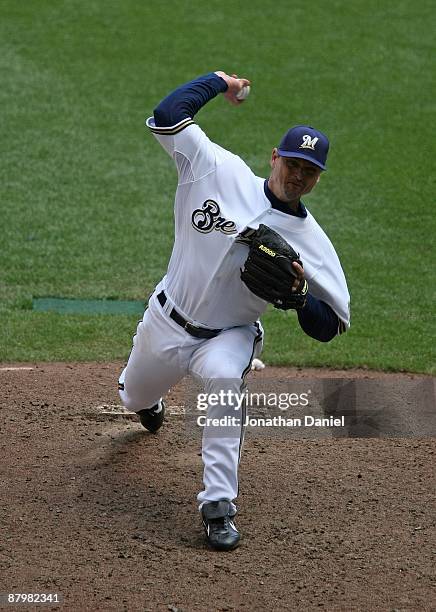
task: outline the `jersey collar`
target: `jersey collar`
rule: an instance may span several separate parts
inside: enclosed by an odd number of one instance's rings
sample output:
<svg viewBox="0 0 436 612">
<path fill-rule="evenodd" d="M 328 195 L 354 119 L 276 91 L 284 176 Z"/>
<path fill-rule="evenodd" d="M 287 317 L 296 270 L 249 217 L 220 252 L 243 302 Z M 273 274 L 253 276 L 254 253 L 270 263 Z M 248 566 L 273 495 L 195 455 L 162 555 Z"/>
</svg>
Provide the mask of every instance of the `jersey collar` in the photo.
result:
<svg viewBox="0 0 436 612">
<path fill-rule="evenodd" d="M 307 217 L 307 211 L 304 205 L 300 200 L 297 211 L 295 212 L 290 208 L 288 204 L 278 199 L 270 189 L 268 185 L 268 179 L 265 179 L 264 184 L 264 192 L 271 204 L 271 207 L 284 213 L 289 215 L 303 218 Z"/>
</svg>

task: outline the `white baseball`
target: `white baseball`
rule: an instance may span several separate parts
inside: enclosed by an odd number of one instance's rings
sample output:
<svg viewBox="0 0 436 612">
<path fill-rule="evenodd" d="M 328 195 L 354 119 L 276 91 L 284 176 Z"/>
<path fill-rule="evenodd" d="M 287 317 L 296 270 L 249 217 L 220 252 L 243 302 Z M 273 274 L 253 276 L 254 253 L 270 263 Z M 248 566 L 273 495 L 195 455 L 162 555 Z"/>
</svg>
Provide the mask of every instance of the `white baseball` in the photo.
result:
<svg viewBox="0 0 436 612">
<path fill-rule="evenodd" d="M 260 359 L 254 358 L 251 365 L 251 369 L 257 371 L 261 370 L 265 368 L 265 365 Z"/>
<path fill-rule="evenodd" d="M 250 87 L 249 85 L 245 85 L 236 95 L 236 98 L 239 100 L 245 100 L 248 96 L 250 92 Z"/>
</svg>

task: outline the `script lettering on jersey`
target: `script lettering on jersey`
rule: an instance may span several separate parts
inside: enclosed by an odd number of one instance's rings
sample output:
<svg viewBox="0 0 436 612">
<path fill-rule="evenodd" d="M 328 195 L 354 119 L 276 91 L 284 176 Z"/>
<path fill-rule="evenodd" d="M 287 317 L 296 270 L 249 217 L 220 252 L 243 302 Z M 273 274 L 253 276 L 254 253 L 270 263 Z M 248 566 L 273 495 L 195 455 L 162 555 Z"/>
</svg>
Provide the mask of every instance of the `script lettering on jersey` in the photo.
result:
<svg viewBox="0 0 436 612">
<path fill-rule="evenodd" d="M 220 209 L 218 204 L 214 200 L 208 199 L 203 203 L 201 208 L 194 210 L 192 214 L 192 226 L 198 231 L 202 233 L 208 233 L 215 229 L 228 235 L 237 233 L 236 224 L 232 221 L 226 220 L 224 217 L 220 216 Z"/>
</svg>

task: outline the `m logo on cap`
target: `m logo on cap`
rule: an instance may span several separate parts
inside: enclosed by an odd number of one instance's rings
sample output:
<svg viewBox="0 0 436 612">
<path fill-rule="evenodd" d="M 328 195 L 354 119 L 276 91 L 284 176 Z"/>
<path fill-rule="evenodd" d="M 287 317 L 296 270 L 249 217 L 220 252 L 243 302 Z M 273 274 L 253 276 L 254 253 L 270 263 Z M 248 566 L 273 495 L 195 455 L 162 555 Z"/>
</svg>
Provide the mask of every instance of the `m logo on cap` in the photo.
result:
<svg viewBox="0 0 436 612">
<path fill-rule="evenodd" d="M 315 138 L 311 139 L 310 135 L 304 135 L 303 137 L 303 141 L 299 148 L 308 149 L 314 150 L 316 144 L 319 139 L 318 137 L 313 137 Z"/>
</svg>

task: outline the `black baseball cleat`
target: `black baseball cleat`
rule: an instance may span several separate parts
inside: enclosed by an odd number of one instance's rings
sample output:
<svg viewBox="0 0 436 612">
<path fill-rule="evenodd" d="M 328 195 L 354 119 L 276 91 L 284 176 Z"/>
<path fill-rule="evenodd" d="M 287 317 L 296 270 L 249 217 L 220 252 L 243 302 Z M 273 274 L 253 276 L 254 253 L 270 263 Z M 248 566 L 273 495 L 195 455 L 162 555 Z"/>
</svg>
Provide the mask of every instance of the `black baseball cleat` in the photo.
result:
<svg viewBox="0 0 436 612">
<path fill-rule="evenodd" d="M 156 405 L 149 409 L 144 409 L 137 412 L 141 423 L 145 429 L 152 433 L 156 433 L 162 425 L 164 420 L 165 410 L 165 404 L 162 399 L 156 404 Z"/>
<path fill-rule="evenodd" d="M 214 549 L 225 551 L 232 550 L 238 546 L 240 539 L 240 535 L 233 521 L 233 516 L 229 515 L 230 509 L 230 503 L 227 499 L 218 501 L 205 503 L 201 508 L 202 519 L 207 541 Z"/>
</svg>

